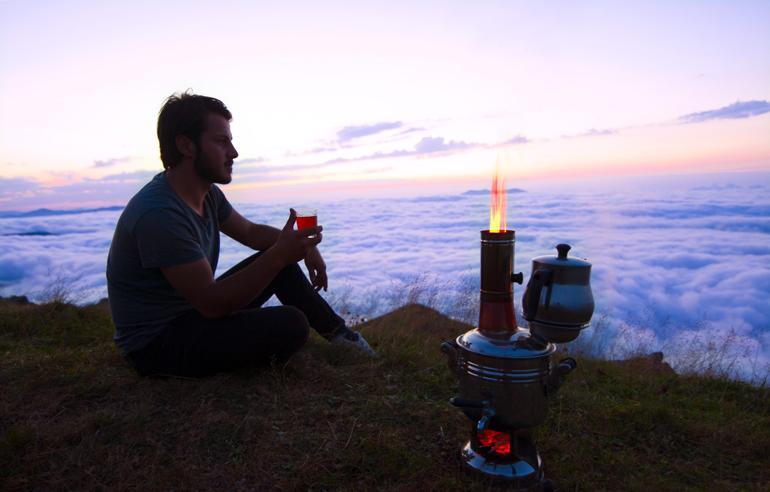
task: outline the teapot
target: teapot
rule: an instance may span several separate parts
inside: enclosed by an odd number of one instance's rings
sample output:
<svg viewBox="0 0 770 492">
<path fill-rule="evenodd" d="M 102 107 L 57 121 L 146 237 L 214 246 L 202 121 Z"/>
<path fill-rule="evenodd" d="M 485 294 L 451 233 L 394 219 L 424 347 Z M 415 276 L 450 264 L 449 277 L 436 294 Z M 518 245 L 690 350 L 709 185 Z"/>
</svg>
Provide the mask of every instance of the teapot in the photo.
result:
<svg viewBox="0 0 770 492">
<path fill-rule="evenodd" d="M 542 341 L 561 343 L 572 341 L 578 336 L 580 331 L 589 325 L 594 309 L 594 302 L 590 284 L 591 262 L 576 258 L 568 258 L 568 253 L 571 248 L 569 244 L 558 244 L 556 248 L 558 252 L 557 256 L 540 256 L 532 259 L 532 272 L 522 299 L 523 316 L 529 323 L 531 333 Z"/>
</svg>

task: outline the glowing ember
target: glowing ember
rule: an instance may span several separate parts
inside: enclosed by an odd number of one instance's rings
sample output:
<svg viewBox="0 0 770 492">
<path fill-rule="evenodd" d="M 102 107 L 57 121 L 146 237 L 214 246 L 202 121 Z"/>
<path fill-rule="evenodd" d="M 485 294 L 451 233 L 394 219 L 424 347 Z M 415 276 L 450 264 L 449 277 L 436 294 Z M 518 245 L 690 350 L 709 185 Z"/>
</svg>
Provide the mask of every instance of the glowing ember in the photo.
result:
<svg viewBox="0 0 770 492">
<path fill-rule="evenodd" d="M 489 225 L 489 231 L 493 233 L 505 232 L 507 230 L 506 225 L 506 198 L 505 181 L 504 177 L 500 178 L 500 162 L 498 158 L 496 164 L 495 173 L 492 184 L 491 193 L 490 218 Z"/>
<path fill-rule="evenodd" d="M 492 451 L 500 455 L 508 455 L 510 451 L 510 434 L 506 432 L 502 432 L 488 429 L 482 431 L 477 433 L 479 443 L 485 447 L 491 448 Z"/>
</svg>

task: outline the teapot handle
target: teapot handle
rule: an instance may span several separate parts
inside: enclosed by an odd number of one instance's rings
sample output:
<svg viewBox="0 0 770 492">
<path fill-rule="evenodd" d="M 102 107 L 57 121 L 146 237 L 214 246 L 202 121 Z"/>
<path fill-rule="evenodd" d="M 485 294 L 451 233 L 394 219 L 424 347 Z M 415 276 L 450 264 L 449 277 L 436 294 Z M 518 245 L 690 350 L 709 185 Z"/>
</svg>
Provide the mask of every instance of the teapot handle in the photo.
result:
<svg viewBox="0 0 770 492">
<path fill-rule="evenodd" d="M 524 294 L 523 303 L 524 311 L 526 319 L 535 319 L 540 301 L 541 293 L 544 286 L 550 286 L 552 275 L 552 271 L 548 269 L 542 268 L 533 272 Z"/>
</svg>

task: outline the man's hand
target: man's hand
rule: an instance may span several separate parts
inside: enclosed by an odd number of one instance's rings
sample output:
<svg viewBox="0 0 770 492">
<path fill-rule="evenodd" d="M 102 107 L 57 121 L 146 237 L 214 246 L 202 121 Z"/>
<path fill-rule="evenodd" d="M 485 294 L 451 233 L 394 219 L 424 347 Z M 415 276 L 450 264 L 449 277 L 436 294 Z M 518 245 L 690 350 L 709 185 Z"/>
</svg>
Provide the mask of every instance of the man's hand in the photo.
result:
<svg viewBox="0 0 770 492">
<path fill-rule="evenodd" d="M 311 283 L 317 292 L 322 288 L 327 292 L 328 280 L 326 272 L 326 266 L 321 254 L 317 248 L 314 247 L 310 249 L 305 257 L 305 262 L 309 275 Z"/>
<path fill-rule="evenodd" d="M 294 225 L 296 221 L 296 213 L 294 209 L 290 209 L 290 215 L 287 221 L 273 247 L 283 260 L 285 265 L 293 264 L 307 257 L 311 249 L 315 249 L 315 246 L 322 241 L 321 226 L 299 230 L 294 230 Z M 324 278 L 325 276 L 325 265 L 324 267 Z"/>
</svg>

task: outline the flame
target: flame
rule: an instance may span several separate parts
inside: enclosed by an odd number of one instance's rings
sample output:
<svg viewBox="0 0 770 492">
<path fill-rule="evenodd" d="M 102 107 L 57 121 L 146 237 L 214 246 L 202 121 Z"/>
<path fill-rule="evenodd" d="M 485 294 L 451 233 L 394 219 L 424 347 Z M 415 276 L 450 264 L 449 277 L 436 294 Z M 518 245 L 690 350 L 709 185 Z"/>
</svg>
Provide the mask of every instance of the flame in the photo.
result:
<svg viewBox="0 0 770 492">
<path fill-rule="evenodd" d="M 500 159 L 496 160 L 495 174 L 492 182 L 491 195 L 489 231 L 493 233 L 505 232 L 507 230 L 506 225 L 506 201 L 505 178 L 500 176 Z"/>
</svg>

